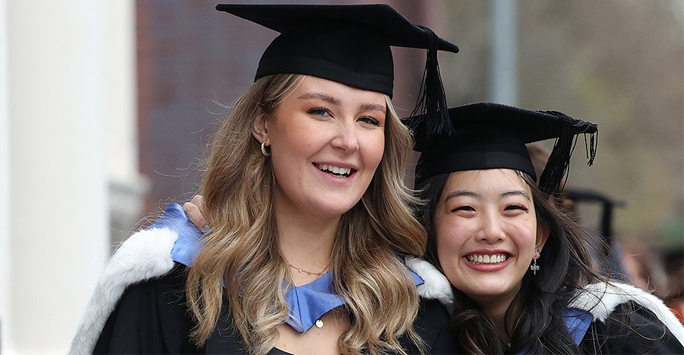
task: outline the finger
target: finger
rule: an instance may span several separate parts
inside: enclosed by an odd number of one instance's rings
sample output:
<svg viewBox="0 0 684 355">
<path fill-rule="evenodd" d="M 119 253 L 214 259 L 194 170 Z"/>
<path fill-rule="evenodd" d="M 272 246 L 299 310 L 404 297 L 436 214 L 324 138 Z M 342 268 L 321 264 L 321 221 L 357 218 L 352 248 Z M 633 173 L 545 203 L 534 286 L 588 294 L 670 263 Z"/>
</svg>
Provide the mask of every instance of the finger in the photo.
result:
<svg viewBox="0 0 684 355">
<path fill-rule="evenodd" d="M 204 230 L 207 223 L 198 206 L 191 202 L 186 202 L 183 206 L 183 208 L 191 222 L 199 229 Z"/>
<path fill-rule="evenodd" d="M 204 214 L 204 205 L 203 196 L 201 195 L 194 195 L 190 202 L 194 204 L 194 205 L 198 207 L 199 211 L 203 216 Z"/>
</svg>

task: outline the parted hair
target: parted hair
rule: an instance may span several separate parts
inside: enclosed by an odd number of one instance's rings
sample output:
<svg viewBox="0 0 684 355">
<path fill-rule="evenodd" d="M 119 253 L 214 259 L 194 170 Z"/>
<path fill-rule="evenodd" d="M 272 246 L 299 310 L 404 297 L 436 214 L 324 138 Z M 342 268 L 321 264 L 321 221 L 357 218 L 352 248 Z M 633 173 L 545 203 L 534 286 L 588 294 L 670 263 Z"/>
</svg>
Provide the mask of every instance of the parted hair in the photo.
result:
<svg viewBox="0 0 684 355">
<path fill-rule="evenodd" d="M 537 354 L 576 354 L 581 351 L 575 344 L 565 325 L 562 313 L 569 301 L 575 294 L 576 290 L 588 284 L 607 280 L 596 271 L 596 267 L 592 264 L 587 242 L 592 238 L 580 226 L 564 213 L 542 193 L 529 175 L 519 172 L 519 176 L 530 186 L 538 225 L 549 227 L 550 233 L 537 263 L 543 267 L 543 271 L 533 276 L 529 270 L 523 277 L 521 289 L 512 302 L 505 315 L 505 328 L 511 340 L 510 344 L 503 344 L 496 332 L 494 323 L 482 310 L 479 306 L 463 293 L 453 287 L 455 309 L 450 324 L 461 352 L 472 354 L 498 354 L 523 352 Z M 441 174 L 428 179 L 422 185 L 419 195 L 427 204 L 421 218 L 428 231 L 428 244 L 426 258 L 442 271 L 437 257 L 434 215 L 444 186 L 451 174 Z"/>
<path fill-rule="evenodd" d="M 265 354 L 274 346 L 277 339 L 277 326 L 288 318 L 288 309 L 286 300 L 288 264 L 281 254 L 276 241 L 277 229 L 273 203 L 275 179 L 270 160 L 261 153 L 259 143 L 251 134 L 255 118 L 260 114 L 268 115 L 274 112 L 282 101 L 301 81 L 301 75 L 277 74 L 258 79 L 235 103 L 231 112 L 223 121 L 211 143 L 201 190 L 204 197 L 206 218 L 212 229 L 205 239 L 205 243 L 189 272 L 186 288 L 189 307 L 196 321 L 192 336 L 197 345 L 203 345 L 214 330 L 219 319 L 223 302 L 227 302 L 227 315 L 234 330 L 240 335 L 247 352 L 254 354 Z M 346 354 L 396 352 L 404 353 L 398 338 L 404 334 L 421 349 L 422 343 L 412 326 L 419 308 L 419 295 L 400 255 L 420 256 L 424 251 L 427 239 L 425 230 L 412 213 L 411 207 L 417 201 L 405 184 L 403 175 L 410 157 L 412 140 L 409 132 L 401 123 L 387 96 L 388 107 L 385 131 L 385 146 L 383 158 L 367 190 L 357 204 L 342 216 L 336 234 L 332 252 L 333 287 L 345 303 L 351 322 L 350 329 L 341 336 L 338 342 L 341 352 Z"/>
</svg>

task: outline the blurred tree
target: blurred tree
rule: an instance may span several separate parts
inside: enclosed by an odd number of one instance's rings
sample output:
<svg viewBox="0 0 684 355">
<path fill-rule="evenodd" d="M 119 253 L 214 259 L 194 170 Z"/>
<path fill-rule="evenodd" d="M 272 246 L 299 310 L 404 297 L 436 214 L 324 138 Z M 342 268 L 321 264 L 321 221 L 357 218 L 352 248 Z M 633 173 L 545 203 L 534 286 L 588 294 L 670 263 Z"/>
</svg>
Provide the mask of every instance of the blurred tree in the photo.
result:
<svg viewBox="0 0 684 355">
<path fill-rule="evenodd" d="M 570 183 L 576 186 L 593 187 L 626 201 L 627 207 L 615 216 L 616 234 L 645 235 L 658 235 L 662 226 L 679 212 L 678 208 L 684 201 L 684 1 L 630 0 L 593 1 L 593 0 L 518 1 L 519 105 L 527 108 L 560 110 L 572 116 L 598 123 L 600 128 L 599 152 L 594 167 L 587 169 L 582 147 L 578 147 L 571 168 Z M 462 0 L 450 3 L 451 31 L 462 52 L 457 56 L 445 58 L 442 67 L 451 105 L 487 100 L 491 36 L 488 1 Z M 578 145 L 585 144 L 580 137 Z"/>
</svg>

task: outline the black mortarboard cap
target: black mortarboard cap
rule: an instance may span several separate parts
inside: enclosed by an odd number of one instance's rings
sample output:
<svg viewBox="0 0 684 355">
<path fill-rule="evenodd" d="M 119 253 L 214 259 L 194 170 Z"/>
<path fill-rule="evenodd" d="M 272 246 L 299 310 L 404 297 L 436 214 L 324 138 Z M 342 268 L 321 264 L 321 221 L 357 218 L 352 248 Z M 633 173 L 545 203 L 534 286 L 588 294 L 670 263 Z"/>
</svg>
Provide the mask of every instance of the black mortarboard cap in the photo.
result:
<svg viewBox="0 0 684 355">
<path fill-rule="evenodd" d="M 564 191 L 564 197 L 569 199 L 576 204 L 583 203 L 598 203 L 601 207 L 601 213 L 600 232 L 606 242 L 610 244 L 613 233 L 612 226 L 614 207 L 625 207 L 625 202 L 611 197 L 604 193 L 595 190 L 575 188 L 570 188 Z"/>
<path fill-rule="evenodd" d="M 597 126 L 591 123 L 575 119 L 557 111 L 535 111 L 499 104 L 484 102 L 455 107 L 448 110 L 448 116 L 454 132 L 450 133 L 434 134 L 428 129 L 425 117 L 410 117 L 405 120 L 417 122 L 414 128 L 415 145 L 414 150 L 421 152 L 416 168 L 415 176 L 416 186 L 420 186 L 425 179 L 440 174 L 458 171 L 503 168 L 522 171 L 538 181 L 539 188 L 547 194 L 556 191 L 568 169 L 571 154 L 578 134 L 590 134 L 590 141 L 588 149 L 589 159 L 588 165 L 592 164 L 595 157 Z M 548 139 L 557 139 L 545 168 L 538 180 L 525 144 Z"/>
<path fill-rule="evenodd" d="M 263 53 L 254 80 L 267 75 L 292 73 L 310 75 L 338 82 L 357 88 L 384 93 L 392 98 L 394 73 L 391 46 L 429 49 L 421 92 L 418 99 L 417 112 L 430 114 L 431 118 L 447 109 L 446 100 L 437 62 L 437 51 L 442 50 L 456 53 L 460 49 L 455 45 L 438 37 L 429 28 L 413 24 L 387 4 L 357 5 L 310 5 L 262 4 L 258 5 L 236 4 L 218 4 L 215 9 L 227 12 L 281 33 Z"/>
</svg>

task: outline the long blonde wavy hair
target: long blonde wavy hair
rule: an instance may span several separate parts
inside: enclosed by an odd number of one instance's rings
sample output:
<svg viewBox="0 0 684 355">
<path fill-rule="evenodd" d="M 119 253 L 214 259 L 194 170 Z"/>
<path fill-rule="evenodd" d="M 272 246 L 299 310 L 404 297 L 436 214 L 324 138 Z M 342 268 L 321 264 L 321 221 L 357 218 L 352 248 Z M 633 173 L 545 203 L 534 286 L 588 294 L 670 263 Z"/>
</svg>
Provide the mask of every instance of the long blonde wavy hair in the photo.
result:
<svg viewBox="0 0 684 355">
<path fill-rule="evenodd" d="M 261 112 L 271 114 L 301 80 L 301 75 L 279 74 L 258 79 L 236 103 L 232 111 L 223 122 L 212 142 L 201 191 L 204 196 L 206 219 L 213 228 L 188 274 L 186 289 L 189 306 L 197 323 L 191 336 L 197 345 L 203 345 L 214 330 L 219 319 L 225 290 L 231 324 L 240 335 L 246 350 L 253 354 L 267 353 L 275 344 L 278 335 L 276 327 L 288 318 L 286 299 L 288 265 L 281 254 L 276 241 L 277 232 L 273 202 L 275 179 L 270 160 L 262 155 L 259 144 L 251 133 L 255 117 Z M 355 206 L 343 215 L 337 230 L 332 253 L 333 287 L 346 304 L 352 322 L 349 330 L 341 335 L 338 344 L 344 354 L 393 352 L 405 353 L 397 339 L 404 334 L 422 349 L 423 343 L 411 326 L 418 312 L 419 298 L 413 281 L 399 255 L 421 256 L 426 247 L 426 231 L 413 215 L 409 206 L 417 202 L 405 184 L 403 175 L 409 159 L 412 143 L 410 133 L 401 123 L 387 96 L 388 109 L 385 132 L 385 148 L 382 160 L 366 192 Z"/>
</svg>

